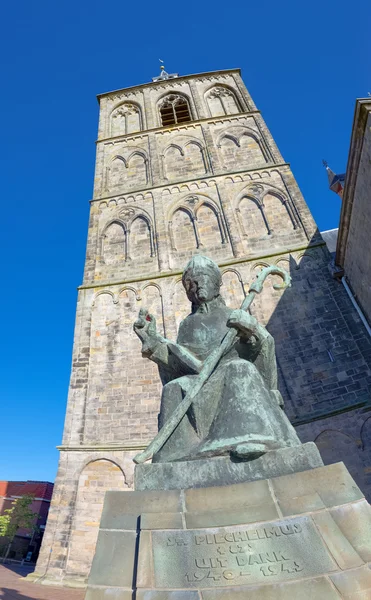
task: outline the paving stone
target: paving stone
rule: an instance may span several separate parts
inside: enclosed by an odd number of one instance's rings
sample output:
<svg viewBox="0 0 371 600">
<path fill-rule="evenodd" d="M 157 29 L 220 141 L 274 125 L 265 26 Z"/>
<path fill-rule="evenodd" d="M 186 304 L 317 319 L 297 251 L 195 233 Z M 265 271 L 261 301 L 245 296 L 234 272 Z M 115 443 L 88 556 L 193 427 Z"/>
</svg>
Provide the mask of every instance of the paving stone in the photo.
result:
<svg viewBox="0 0 371 600">
<path fill-rule="evenodd" d="M 136 600 L 199 600 L 200 598 L 198 591 L 163 591 L 139 590 L 136 595 Z"/>
<path fill-rule="evenodd" d="M 140 518 L 140 525 L 141 529 L 183 529 L 183 524 L 182 513 L 143 513 Z"/>
<path fill-rule="evenodd" d="M 153 568 L 152 565 L 152 552 L 151 533 L 148 531 L 141 531 L 140 534 L 138 559 L 136 581 L 136 586 L 140 588 L 150 588 L 153 586 L 152 575 Z"/>
<path fill-rule="evenodd" d="M 367 591 L 359 592 L 355 592 L 345 596 L 343 596 L 343 600 L 370 600 L 371 598 L 371 594 L 369 590 L 365 590 Z"/>
<path fill-rule="evenodd" d="M 283 476 L 272 480 L 273 489 L 279 502 L 283 499 L 318 494 L 326 507 L 331 507 L 359 500 L 363 498 L 363 494 L 350 475 L 343 463 L 338 463 L 314 469 L 306 472 Z"/>
<path fill-rule="evenodd" d="M 132 590 L 126 590 L 118 588 L 93 588 L 89 587 L 86 592 L 84 600 L 132 600 L 133 596 Z"/>
<path fill-rule="evenodd" d="M 355 593 L 369 593 L 369 597 L 371 598 L 371 569 L 369 565 L 365 565 L 364 567 L 341 573 L 333 574 L 330 577 L 336 587 L 343 596 L 346 597 L 350 596 Z"/>
<path fill-rule="evenodd" d="M 220 590 L 205 590 L 201 591 L 202 600 L 301 600 L 341 600 L 341 596 L 337 593 L 325 577 L 307 581 L 303 581 L 274 585 L 266 585 L 260 588 L 254 587 L 234 588 L 230 590 L 218 589 Z"/>
<path fill-rule="evenodd" d="M 99 532 L 97 544 L 89 579 L 89 585 L 104 585 L 110 587 L 124 587 L 128 588 L 132 586 L 134 569 L 136 546 L 136 532 L 108 531 L 102 530 Z"/>
<path fill-rule="evenodd" d="M 281 497 L 278 501 L 279 506 L 283 516 L 287 516 L 304 513 L 308 513 L 314 511 L 320 510 L 326 508 L 321 498 L 318 493 L 314 493 L 296 497 Z"/>
<path fill-rule="evenodd" d="M 136 530 L 139 525 L 138 518 L 141 513 L 148 513 L 179 512 L 182 510 L 179 491 L 174 490 L 172 491 L 118 492 L 107 492 L 103 509 L 100 527 L 104 529 L 129 529 Z"/>
<path fill-rule="evenodd" d="M 79 589 L 63 588 L 55 585 L 51 586 L 43 585 L 31 582 L 25 577 L 31 572 L 29 567 L 14 566 L 13 564 L 0 564 L 0 592 L 1 600 L 84 600 L 85 594 L 85 589 Z"/>
<path fill-rule="evenodd" d="M 247 507 L 241 510 L 230 510 L 227 508 L 224 510 L 220 510 L 200 512 L 193 512 L 185 513 L 185 517 L 186 525 L 188 529 L 196 528 L 224 526 L 273 520 L 280 517 L 274 503 L 269 504 L 263 504 Z"/>
<path fill-rule="evenodd" d="M 357 553 L 352 545 L 344 535 L 329 512 L 322 512 L 311 515 L 325 541 L 327 546 L 341 569 L 348 569 L 360 566 L 365 563 Z"/>
<path fill-rule="evenodd" d="M 363 560 L 367 562 L 371 561 L 371 506 L 365 500 L 360 502 L 344 506 L 331 510 L 331 514 L 335 522 Z"/>
<path fill-rule="evenodd" d="M 240 509 L 261 504 L 272 503 L 272 498 L 267 481 L 255 481 L 257 482 L 243 483 L 209 488 L 189 489 L 184 491 L 186 511 L 190 512 L 203 511 L 208 511 L 229 508 L 227 510 Z"/>
</svg>

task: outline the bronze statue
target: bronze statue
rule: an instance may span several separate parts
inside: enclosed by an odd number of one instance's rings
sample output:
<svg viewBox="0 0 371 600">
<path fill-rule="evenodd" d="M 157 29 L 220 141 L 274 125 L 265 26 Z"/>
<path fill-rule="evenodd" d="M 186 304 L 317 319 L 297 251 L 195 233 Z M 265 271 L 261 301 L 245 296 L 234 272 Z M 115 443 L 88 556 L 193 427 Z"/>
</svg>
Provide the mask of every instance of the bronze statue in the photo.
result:
<svg viewBox="0 0 371 600">
<path fill-rule="evenodd" d="M 142 462 L 153 456 L 153 462 L 168 462 L 231 454 L 235 459 L 251 460 L 269 451 L 284 447 L 300 445 L 300 441 L 284 412 L 282 397 L 277 388 L 277 371 L 273 338 L 263 326 L 246 311 L 256 293 L 260 293 L 264 279 L 270 274 L 279 274 L 289 285 L 289 275 L 279 267 L 267 267 L 252 287 L 240 310 L 230 310 L 220 295 L 221 274 L 217 264 L 203 256 L 197 255 L 190 260 L 183 274 L 182 281 L 192 306 L 191 312 L 180 325 L 176 344 L 157 334 L 155 317 L 142 308 L 133 329 L 142 341 L 142 355 L 157 363 L 163 385 L 159 422 L 159 434 L 145 452 L 134 458 L 135 462 Z"/>
</svg>

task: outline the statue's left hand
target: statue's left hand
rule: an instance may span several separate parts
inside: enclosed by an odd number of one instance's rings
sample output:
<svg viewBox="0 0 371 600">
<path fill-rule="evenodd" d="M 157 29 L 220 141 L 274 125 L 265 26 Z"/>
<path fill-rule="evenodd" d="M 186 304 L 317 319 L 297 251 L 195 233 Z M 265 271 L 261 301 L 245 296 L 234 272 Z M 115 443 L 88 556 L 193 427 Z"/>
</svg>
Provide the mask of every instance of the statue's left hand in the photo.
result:
<svg viewBox="0 0 371 600">
<path fill-rule="evenodd" d="M 237 331 L 239 336 L 244 337 L 249 337 L 252 335 L 256 335 L 259 326 L 258 322 L 255 317 L 254 317 L 247 312 L 240 309 L 235 309 L 230 315 L 227 322 L 227 326 L 231 328 L 235 328 Z"/>
</svg>

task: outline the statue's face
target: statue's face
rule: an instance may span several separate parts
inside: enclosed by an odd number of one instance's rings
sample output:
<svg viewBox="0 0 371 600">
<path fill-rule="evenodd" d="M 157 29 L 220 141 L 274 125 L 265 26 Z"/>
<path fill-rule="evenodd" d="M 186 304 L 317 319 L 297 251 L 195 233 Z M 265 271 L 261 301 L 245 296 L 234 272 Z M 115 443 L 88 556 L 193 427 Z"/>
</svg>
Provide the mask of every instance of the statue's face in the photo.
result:
<svg viewBox="0 0 371 600">
<path fill-rule="evenodd" d="M 219 294 L 219 283 L 213 274 L 207 271 L 201 271 L 194 269 L 188 273 L 184 280 L 184 285 L 188 299 L 194 304 L 200 304 L 211 300 Z"/>
</svg>

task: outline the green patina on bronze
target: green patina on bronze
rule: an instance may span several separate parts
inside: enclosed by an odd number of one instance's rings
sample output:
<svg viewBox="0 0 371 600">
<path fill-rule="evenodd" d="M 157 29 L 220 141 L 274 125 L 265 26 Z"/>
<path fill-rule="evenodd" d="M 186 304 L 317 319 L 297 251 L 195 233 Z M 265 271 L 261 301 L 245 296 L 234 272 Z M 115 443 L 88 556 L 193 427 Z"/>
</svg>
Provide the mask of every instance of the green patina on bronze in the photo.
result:
<svg viewBox="0 0 371 600">
<path fill-rule="evenodd" d="M 273 286 L 277 289 L 290 285 L 290 277 L 283 269 L 273 266 L 264 268 L 251 286 L 240 310 L 229 309 L 220 295 L 221 274 L 217 265 L 207 257 L 197 255 L 191 259 L 183 273 L 182 281 L 192 306 L 191 312 L 180 325 L 176 344 L 157 334 L 155 318 L 142 308 L 133 329 L 142 341 L 142 355 L 157 363 L 163 384 L 158 434 L 146 450 L 133 459 L 139 464 L 152 457 L 154 462 L 166 462 L 227 455 L 242 460 L 252 460 L 271 450 L 300 445 L 300 441 L 284 412 L 282 397 L 277 388 L 277 370 L 273 337 L 247 312 L 256 294 L 260 293 L 267 275 L 280 275 L 284 284 Z"/>
</svg>

